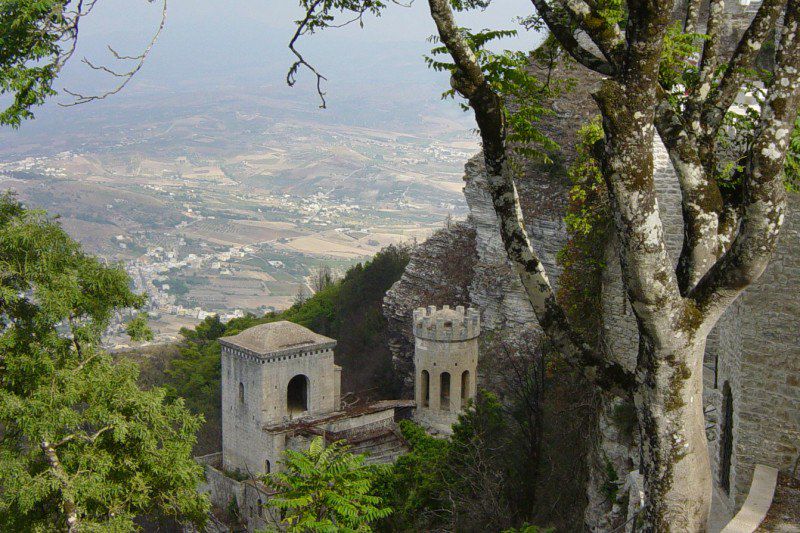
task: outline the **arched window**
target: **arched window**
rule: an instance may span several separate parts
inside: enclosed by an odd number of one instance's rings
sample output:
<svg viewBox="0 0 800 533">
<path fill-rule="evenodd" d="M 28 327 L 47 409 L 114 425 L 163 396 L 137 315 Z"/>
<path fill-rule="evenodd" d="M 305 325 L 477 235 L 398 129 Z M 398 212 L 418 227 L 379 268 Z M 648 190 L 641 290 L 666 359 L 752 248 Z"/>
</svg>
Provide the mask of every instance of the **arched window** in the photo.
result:
<svg viewBox="0 0 800 533">
<path fill-rule="evenodd" d="M 430 401 L 430 383 L 429 374 L 427 370 L 422 370 L 420 379 L 421 395 L 421 401 L 423 407 L 429 407 Z"/>
<path fill-rule="evenodd" d="M 309 384 L 308 378 L 304 375 L 300 374 L 292 378 L 289 382 L 287 389 L 287 411 L 290 417 L 292 417 L 300 415 L 308 410 Z"/>
<path fill-rule="evenodd" d="M 239 402 L 243 404 L 244 402 L 244 386 L 240 381 L 238 389 L 239 395 Z"/>
<path fill-rule="evenodd" d="M 465 370 L 461 376 L 461 407 L 465 408 L 470 397 L 470 391 L 469 393 L 470 385 L 470 374 L 468 370 Z"/>
<path fill-rule="evenodd" d="M 720 484 L 726 493 L 730 493 L 730 475 L 733 446 L 733 401 L 731 388 L 729 382 L 726 381 L 723 386 L 722 415 L 721 440 L 720 443 L 720 466 L 719 470 Z"/>
<path fill-rule="evenodd" d="M 269 474 L 271 471 L 271 465 L 269 460 L 265 460 L 264 467 L 265 474 Z"/>
<path fill-rule="evenodd" d="M 258 503 L 257 512 L 259 517 L 262 517 L 263 515 L 263 503 L 261 499 L 258 499 Z"/>
<path fill-rule="evenodd" d="M 450 411 L 450 374 L 447 372 L 442 372 L 440 375 L 440 410 Z"/>
</svg>

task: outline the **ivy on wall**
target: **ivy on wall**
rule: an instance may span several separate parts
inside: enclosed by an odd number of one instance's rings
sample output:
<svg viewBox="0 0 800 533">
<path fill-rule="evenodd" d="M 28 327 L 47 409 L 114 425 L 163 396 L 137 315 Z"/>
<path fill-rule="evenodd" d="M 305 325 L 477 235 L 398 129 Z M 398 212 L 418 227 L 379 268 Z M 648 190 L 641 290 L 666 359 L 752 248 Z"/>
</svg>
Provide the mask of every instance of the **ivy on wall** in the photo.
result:
<svg viewBox="0 0 800 533">
<path fill-rule="evenodd" d="M 599 118 L 595 118 L 578 130 L 577 158 L 567 172 L 572 183 L 565 220 L 569 239 L 556 258 L 563 271 L 559 279 L 558 299 L 565 309 L 572 325 L 592 346 L 597 347 L 601 341 L 602 317 L 600 310 L 602 306 L 602 273 L 605 267 L 605 247 L 610 235 L 612 221 L 606 186 L 603 180 L 598 162 L 592 154 L 592 146 L 604 136 Z"/>
</svg>

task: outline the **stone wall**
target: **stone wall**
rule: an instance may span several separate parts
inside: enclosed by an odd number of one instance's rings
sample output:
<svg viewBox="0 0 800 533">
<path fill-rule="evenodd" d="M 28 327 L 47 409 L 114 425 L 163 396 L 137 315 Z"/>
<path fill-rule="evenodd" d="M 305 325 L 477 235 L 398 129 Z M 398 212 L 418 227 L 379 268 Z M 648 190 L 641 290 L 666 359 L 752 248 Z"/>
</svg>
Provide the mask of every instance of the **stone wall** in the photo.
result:
<svg viewBox="0 0 800 533">
<path fill-rule="evenodd" d="M 720 377 L 731 381 L 734 403 L 734 463 L 731 475 L 732 497 L 739 506 L 747 494 L 755 464 L 763 464 L 789 472 L 800 454 L 800 196 L 790 193 L 788 209 L 776 252 L 762 277 L 740 297 L 739 307 L 734 310 L 736 319 L 720 323 L 721 336 L 735 338 L 737 344 L 720 351 L 726 366 L 720 372 Z"/>
<path fill-rule="evenodd" d="M 222 396 L 223 465 L 226 470 L 258 475 L 264 473 L 266 460 L 273 466 L 278 463 L 284 448 L 284 439 L 282 435 L 273 435 L 262 431 L 265 424 L 279 422 L 287 417 L 287 385 L 294 376 L 303 375 L 308 378 L 308 415 L 336 411 L 338 397 L 337 380 L 340 376 L 335 367 L 333 349 L 312 349 L 311 353 L 300 352 L 268 360 L 242 356 L 233 348 L 223 346 L 221 358 Z M 240 383 L 245 401 L 240 400 Z"/>
<path fill-rule="evenodd" d="M 264 381 L 263 365 L 254 360 L 242 358 L 227 348 L 222 350 L 221 359 L 221 400 L 223 468 L 229 471 L 261 473 L 263 468 L 263 461 L 274 453 L 272 440 L 262 430 L 263 425 L 264 389 L 266 385 Z M 244 402 L 239 398 L 240 382 L 243 390 Z"/>
<path fill-rule="evenodd" d="M 279 511 L 265 506 L 270 497 L 267 488 L 262 484 L 253 480 L 238 481 L 228 476 L 218 468 L 221 454 L 217 453 L 197 458 L 205 468 L 205 481 L 199 488 L 199 492 L 208 494 L 212 505 L 227 514 L 232 504 L 236 505 L 241 520 L 247 531 L 262 531 L 266 529 L 273 531 L 281 531 L 285 529 L 281 524 Z M 237 529 L 225 529 L 233 531 Z"/>
<path fill-rule="evenodd" d="M 414 367 L 416 375 L 415 384 L 415 398 L 417 407 L 414 417 L 424 427 L 441 434 L 450 434 L 452 426 L 469 401 L 475 397 L 477 391 L 478 337 L 480 333 L 480 325 L 476 311 L 470 308 L 465 317 L 464 308 L 457 311 L 430 308 L 426 310 L 421 309 L 415 312 L 415 344 Z M 449 380 L 447 389 L 442 388 L 444 377 Z M 448 327 L 446 320 L 451 321 Z"/>
</svg>

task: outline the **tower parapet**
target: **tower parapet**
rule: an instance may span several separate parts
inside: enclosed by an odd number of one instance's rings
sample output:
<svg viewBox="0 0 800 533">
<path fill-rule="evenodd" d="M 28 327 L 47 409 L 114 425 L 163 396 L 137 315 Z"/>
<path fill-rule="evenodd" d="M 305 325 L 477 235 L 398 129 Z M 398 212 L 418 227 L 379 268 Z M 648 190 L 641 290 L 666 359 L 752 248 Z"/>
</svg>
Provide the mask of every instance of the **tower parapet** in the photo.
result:
<svg viewBox="0 0 800 533">
<path fill-rule="evenodd" d="M 480 334 L 480 314 L 477 309 L 470 308 L 466 310 L 462 305 L 452 309 L 446 304 L 440 309 L 435 306 L 415 309 L 413 317 L 413 332 L 415 337 L 442 342 L 462 342 L 477 338 Z"/>
</svg>

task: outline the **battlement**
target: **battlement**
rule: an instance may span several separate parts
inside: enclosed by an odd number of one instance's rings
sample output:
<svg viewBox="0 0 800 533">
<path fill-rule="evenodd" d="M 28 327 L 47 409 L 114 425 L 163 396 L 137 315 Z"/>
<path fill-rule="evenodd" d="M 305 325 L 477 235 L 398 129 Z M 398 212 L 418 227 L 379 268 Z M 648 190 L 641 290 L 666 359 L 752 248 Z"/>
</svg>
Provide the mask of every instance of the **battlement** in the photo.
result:
<svg viewBox="0 0 800 533">
<path fill-rule="evenodd" d="M 480 312 L 476 309 L 470 308 L 466 310 L 462 305 L 452 309 L 446 305 L 439 309 L 432 305 L 427 308 L 419 308 L 414 311 L 413 318 L 413 332 L 415 337 L 442 342 L 456 342 L 469 340 L 478 337 L 480 333 Z"/>
</svg>

